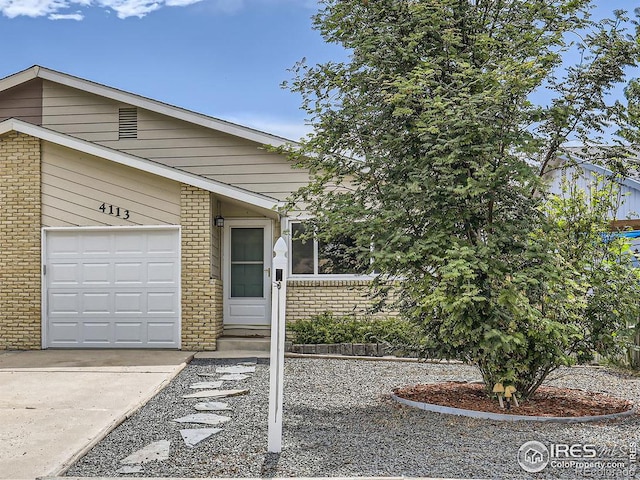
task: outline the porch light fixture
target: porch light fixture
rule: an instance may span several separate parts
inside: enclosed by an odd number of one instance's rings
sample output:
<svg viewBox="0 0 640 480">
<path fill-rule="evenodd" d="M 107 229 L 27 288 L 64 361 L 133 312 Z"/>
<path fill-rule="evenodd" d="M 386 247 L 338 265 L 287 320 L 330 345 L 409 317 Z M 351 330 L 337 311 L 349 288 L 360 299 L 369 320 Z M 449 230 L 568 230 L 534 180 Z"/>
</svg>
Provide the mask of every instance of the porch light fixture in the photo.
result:
<svg viewBox="0 0 640 480">
<path fill-rule="evenodd" d="M 220 215 L 219 215 L 214 218 L 214 225 L 217 227 L 224 227 L 224 217 Z"/>
</svg>

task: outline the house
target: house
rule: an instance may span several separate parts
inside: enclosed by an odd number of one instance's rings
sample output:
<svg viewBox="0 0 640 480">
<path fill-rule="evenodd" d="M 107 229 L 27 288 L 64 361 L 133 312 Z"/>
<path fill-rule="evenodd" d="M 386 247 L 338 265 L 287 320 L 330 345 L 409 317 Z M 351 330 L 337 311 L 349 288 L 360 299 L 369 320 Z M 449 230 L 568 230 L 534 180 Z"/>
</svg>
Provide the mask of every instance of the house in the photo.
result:
<svg viewBox="0 0 640 480">
<path fill-rule="evenodd" d="M 617 200 L 619 204 L 618 210 L 614 213 L 615 217 L 611 224 L 612 230 L 621 231 L 620 235 L 628 237 L 637 259 L 640 255 L 640 179 L 633 175 L 626 178 L 617 180 L 618 185 Z M 570 182 L 587 193 L 592 187 L 600 185 L 600 178 L 613 178 L 613 172 L 599 165 L 578 158 L 578 162 L 563 165 L 560 161 L 546 176 L 552 193 L 562 194 L 562 182 Z M 633 261 L 638 267 L 638 260 Z"/>
<path fill-rule="evenodd" d="M 79 348 L 154 348 L 216 350 L 218 338 L 229 334 L 267 335 L 270 323 L 271 262 L 274 239 L 302 226 L 299 219 L 283 217 L 277 209 L 289 195 L 308 181 L 308 172 L 292 168 L 287 158 L 265 149 L 265 145 L 283 146 L 288 140 L 35 65 L 0 81 L 0 349 Z M 314 242 L 289 242 L 291 265 L 287 300 L 289 321 L 330 310 L 339 314 L 361 311 L 367 305 L 363 295 L 368 279 L 346 269 L 327 269 L 326 253 Z"/>
<path fill-rule="evenodd" d="M 541 463 L 545 460 L 542 453 L 532 448 L 530 448 L 525 454 L 525 461 L 533 465 Z"/>
</svg>

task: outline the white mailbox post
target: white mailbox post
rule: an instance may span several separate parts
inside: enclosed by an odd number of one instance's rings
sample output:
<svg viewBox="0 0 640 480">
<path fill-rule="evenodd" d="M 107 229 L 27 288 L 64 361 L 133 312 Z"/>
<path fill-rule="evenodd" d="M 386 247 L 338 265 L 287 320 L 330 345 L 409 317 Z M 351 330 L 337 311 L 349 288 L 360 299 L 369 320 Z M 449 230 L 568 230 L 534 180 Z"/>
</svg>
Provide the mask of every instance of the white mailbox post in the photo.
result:
<svg viewBox="0 0 640 480">
<path fill-rule="evenodd" d="M 268 431 L 268 453 L 279 453 L 282 449 L 282 419 L 285 333 L 286 293 L 287 265 L 287 244 L 281 236 L 277 241 L 274 248 L 272 294 L 271 338 L 270 355 L 270 385 Z"/>
</svg>

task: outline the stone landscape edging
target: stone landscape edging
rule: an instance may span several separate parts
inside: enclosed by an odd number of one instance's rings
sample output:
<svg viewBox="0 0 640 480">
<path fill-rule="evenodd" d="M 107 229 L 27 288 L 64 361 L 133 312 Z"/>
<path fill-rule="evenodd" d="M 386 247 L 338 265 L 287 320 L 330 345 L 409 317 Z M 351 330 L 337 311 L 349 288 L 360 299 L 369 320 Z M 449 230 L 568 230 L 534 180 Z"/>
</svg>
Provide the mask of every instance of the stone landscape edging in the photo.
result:
<svg viewBox="0 0 640 480">
<path fill-rule="evenodd" d="M 422 358 L 408 357 L 383 356 L 381 357 L 345 355 L 335 354 L 302 354 L 289 352 L 285 352 L 285 358 L 305 358 L 319 360 L 327 359 L 336 360 L 351 360 L 376 361 L 420 363 L 435 364 L 463 364 L 463 362 L 458 360 L 423 359 Z"/>
<path fill-rule="evenodd" d="M 381 357 L 394 354 L 393 349 L 382 343 L 358 343 L 350 342 L 323 344 L 302 344 L 286 342 L 286 350 L 291 353 L 313 355 L 333 355 L 356 356 Z"/>
<path fill-rule="evenodd" d="M 622 412 L 611 414 L 592 416 L 568 417 L 550 417 L 518 415 L 502 414 L 490 412 L 477 411 L 420 402 L 405 399 L 393 393 L 391 398 L 400 403 L 417 409 L 439 413 L 482 419 L 504 421 L 521 421 L 544 422 L 572 423 L 610 420 L 632 415 L 637 411 L 635 405 L 630 409 Z"/>
</svg>

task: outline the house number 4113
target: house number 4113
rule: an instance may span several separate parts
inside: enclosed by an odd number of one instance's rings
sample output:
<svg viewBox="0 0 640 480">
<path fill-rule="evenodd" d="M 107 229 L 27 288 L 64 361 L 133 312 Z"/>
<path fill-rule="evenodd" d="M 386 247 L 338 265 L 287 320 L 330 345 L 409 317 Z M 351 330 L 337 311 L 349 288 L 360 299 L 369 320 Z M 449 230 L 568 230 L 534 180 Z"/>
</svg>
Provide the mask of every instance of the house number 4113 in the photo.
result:
<svg viewBox="0 0 640 480">
<path fill-rule="evenodd" d="M 129 219 L 130 214 L 128 209 L 123 209 L 120 207 L 104 203 L 102 203 L 98 209 L 100 211 L 103 213 L 121 218 L 125 220 Z"/>
</svg>

